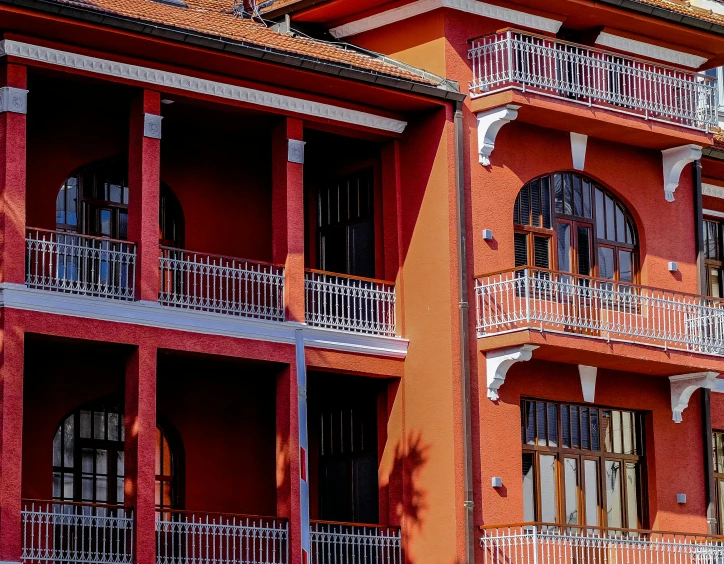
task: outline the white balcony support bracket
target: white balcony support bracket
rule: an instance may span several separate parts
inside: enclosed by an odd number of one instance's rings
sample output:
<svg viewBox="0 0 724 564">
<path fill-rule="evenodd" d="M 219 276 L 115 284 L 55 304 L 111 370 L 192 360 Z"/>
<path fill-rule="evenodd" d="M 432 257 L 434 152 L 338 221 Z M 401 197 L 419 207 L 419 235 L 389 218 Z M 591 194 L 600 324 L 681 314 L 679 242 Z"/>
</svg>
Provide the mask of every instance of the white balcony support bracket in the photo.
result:
<svg viewBox="0 0 724 564">
<path fill-rule="evenodd" d="M 585 402 L 592 403 L 595 401 L 595 392 L 597 373 L 597 367 L 582 365 L 578 365 L 578 368 L 581 384 L 583 398 Z"/>
<path fill-rule="evenodd" d="M 571 152 L 573 168 L 577 170 L 583 171 L 585 167 L 585 163 L 587 144 L 588 137 L 587 135 L 570 132 Z"/>
<path fill-rule="evenodd" d="M 689 144 L 678 147 L 662 150 L 663 175 L 665 196 L 666 200 L 670 202 L 674 201 L 674 193 L 678 186 L 682 170 L 688 164 L 701 158 L 702 154 L 702 147 L 694 144 Z"/>
<path fill-rule="evenodd" d="M 510 104 L 505 106 L 496 108 L 483 112 L 477 114 L 479 163 L 485 166 L 490 166 L 490 156 L 495 147 L 495 142 L 497 134 L 504 125 L 517 118 L 519 106 Z"/>
<path fill-rule="evenodd" d="M 702 388 L 713 390 L 716 386 L 718 373 L 714 372 L 700 372 L 669 377 L 671 394 L 672 418 L 674 422 L 678 423 L 682 422 L 682 413 L 688 407 L 689 401 L 692 395 L 697 389 Z"/>
<path fill-rule="evenodd" d="M 509 369 L 514 363 L 531 360 L 533 351 L 539 347 L 536 345 L 523 345 L 514 347 L 486 352 L 487 386 L 488 390 L 487 395 L 490 400 L 497 401 L 499 398 L 498 390 L 505 381 Z"/>
</svg>

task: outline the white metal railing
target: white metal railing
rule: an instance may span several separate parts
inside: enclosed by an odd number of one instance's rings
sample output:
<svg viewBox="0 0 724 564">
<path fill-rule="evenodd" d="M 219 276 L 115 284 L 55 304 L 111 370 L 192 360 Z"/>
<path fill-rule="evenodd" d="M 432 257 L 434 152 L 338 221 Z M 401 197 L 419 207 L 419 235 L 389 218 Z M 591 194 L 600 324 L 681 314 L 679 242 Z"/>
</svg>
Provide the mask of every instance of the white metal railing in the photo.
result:
<svg viewBox="0 0 724 564">
<path fill-rule="evenodd" d="M 482 548 L 484 564 L 616 564 L 629 563 L 682 564 L 720 564 L 724 559 L 724 538 L 704 535 L 616 529 L 604 529 L 592 527 L 528 524 L 481 528 L 480 544 Z"/>
<path fill-rule="evenodd" d="M 350 524 L 315 521 L 310 524 L 310 564 L 402 564 L 401 532 L 399 528 L 394 527 Z"/>
<path fill-rule="evenodd" d="M 339 274 L 310 270 L 305 271 L 306 321 L 309 325 L 340 330 L 379 335 L 394 336 L 396 331 L 395 318 L 395 310 L 396 296 L 394 283 Z"/>
<path fill-rule="evenodd" d="M 133 542 L 134 530 L 132 509 L 124 507 L 51 501 L 26 501 L 22 510 L 22 564 L 133 564 Z"/>
<path fill-rule="evenodd" d="M 475 282 L 477 314 L 477 331 L 479 337 L 525 329 L 579 334 L 583 336 L 635 343 L 716 355 L 724 355 L 724 302 L 710 298 L 608 280 L 598 279 L 533 268 L 522 268 L 477 278 Z"/>
<path fill-rule="evenodd" d="M 26 283 L 28 287 L 61 292 L 111 298 L 131 300 L 135 299 L 136 245 L 132 242 L 33 228 L 27 228 L 26 233 Z"/>
<path fill-rule="evenodd" d="M 159 301 L 162 305 L 249 317 L 259 319 L 284 321 L 284 267 L 261 262 L 166 247 L 161 247 L 160 265 L 161 275 Z"/>
<path fill-rule="evenodd" d="M 287 520 L 270 517 L 196 514 L 191 512 L 163 511 L 158 514 L 156 522 L 157 543 L 157 564 L 286 564 L 288 560 L 288 527 Z"/>
<path fill-rule="evenodd" d="M 470 84 L 470 95 L 474 98 L 511 88 L 532 92 L 664 122 L 672 123 L 699 130 L 709 131 L 718 125 L 718 91 L 716 78 L 709 76 L 601 50 L 515 30 L 506 30 L 473 41 L 469 54 L 473 69 L 473 78 Z"/>
</svg>

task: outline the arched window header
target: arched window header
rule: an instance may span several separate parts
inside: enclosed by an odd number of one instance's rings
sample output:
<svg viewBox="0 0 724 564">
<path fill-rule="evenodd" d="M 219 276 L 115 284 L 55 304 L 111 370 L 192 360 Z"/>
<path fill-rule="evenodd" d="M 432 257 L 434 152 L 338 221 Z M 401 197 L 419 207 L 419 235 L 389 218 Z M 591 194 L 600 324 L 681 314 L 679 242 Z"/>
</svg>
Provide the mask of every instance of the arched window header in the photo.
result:
<svg viewBox="0 0 724 564">
<path fill-rule="evenodd" d="M 636 270 L 636 255 L 637 237 L 634 223 L 625 205 L 608 190 L 582 175 L 571 172 L 557 172 L 532 180 L 522 188 L 515 201 L 513 216 L 515 227 L 515 267 L 528 265 L 548 269 L 554 264 L 559 271 L 630 282 L 634 281 Z"/>
</svg>

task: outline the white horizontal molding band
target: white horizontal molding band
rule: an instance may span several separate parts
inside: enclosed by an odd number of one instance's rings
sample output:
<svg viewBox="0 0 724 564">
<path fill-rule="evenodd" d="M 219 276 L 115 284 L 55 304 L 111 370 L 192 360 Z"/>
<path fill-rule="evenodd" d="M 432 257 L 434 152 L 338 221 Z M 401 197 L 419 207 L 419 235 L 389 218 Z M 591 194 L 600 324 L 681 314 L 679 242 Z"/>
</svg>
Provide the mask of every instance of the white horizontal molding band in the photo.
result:
<svg viewBox="0 0 724 564">
<path fill-rule="evenodd" d="M 703 209 L 703 214 L 704 216 L 708 216 L 720 218 L 724 218 L 724 212 L 716 211 L 715 210 Z"/>
<path fill-rule="evenodd" d="M 702 183 L 702 193 L 703 195 L 717 198 L 724 199 L 724 187 L 717 186 L 712 184 Z"/>
<path fill-rule="evenodd" d="M 0 56 L 8 55 L 55 66 L 80 70 L 106 76 L 135 81 L 151 85 L 156 89 L 174 89 L 231 100 L 267 108 L 330 120 L 343 123 L 396 133 L 403 133 L 407 122 L 365 112 L 261 90 L 208 80 L 186 75 L 83 55 L 12 40 L 1 40 L 0 45 Z"/>
<path fill-rule="evenodd" d="M 171 307 L 165 307 L 155 302 L 141 301 L 126 301 L 59 293 L 44 290 L 30 289 L 23 285 L 5 283 L 0 285 L 0 306 L 14 309 L 166 329 L 195 333 L 295 345 L 295 330 L 303 328 L 305 346 L 316 348 L 358 353 L 395 358 L 406 358 L 408 341 L 400 338 L 371 335 L 311 327 L 301 323 L 258 320 L 217 313 L 194 311 Z"/>
<path fill-rule="evenodd" d="M 707 58 L 684 52 L 632 39 L 606 32 L 601 32 L 596 40 L 596 44 L 602 46 L 646 57 L 680 65 L 692 68 L 698 68 L 708 60 Z"/>
<path fill-rule="evenodd" d="M 336 38 L 347 37 L 375 29 L 440 8 L 449 8 L 475 15 L 481 16 L 519 26 L 551 33 L 556 33 L 562 25 L 561 21 L 556 20 L 475 0 L 417 0 L 408 4 L 382 12 L 330 29 L 330 34 Z"/>
</svg>

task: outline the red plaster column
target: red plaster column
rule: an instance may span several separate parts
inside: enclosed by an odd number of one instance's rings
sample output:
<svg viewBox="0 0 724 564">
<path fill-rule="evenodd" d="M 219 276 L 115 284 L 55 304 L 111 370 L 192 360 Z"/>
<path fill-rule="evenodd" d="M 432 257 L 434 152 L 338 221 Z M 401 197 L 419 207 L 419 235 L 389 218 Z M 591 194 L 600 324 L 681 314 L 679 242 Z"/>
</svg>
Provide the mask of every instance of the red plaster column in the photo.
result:
<svg viewBox="0 0 724 564">
<path fill-rule="evenodd" d="M 160 102 L 160 92 L 145 90 L 132 102 L 130 119 L 128 176 L 129 186 L 129 240 L 137 243 L 136 274 L 136 299 L 157 302 L 159 290 L 159 223 L 160 189 L 160 145 L 161 141 Z"/>
<path fill-rule="evenodd" d="M 0 339 L 0 562 L 19 562 L 22 553 L 21 536 L 22 435 L 23 423 L 23 382 L 24 360 L 24 334 L 21 329 L 7 325 L 3 318 L 2 331 Z"/>
<path fill-rule="evenodd" d="M 0 101 L 0 196 L 0 281 L 23 284 L 25 280 L 26 175 L 26 82 L 27 70 L 25 66 L 13 64 L 7 64 L 1 67 L 0 78 L 3 89 Z"/>
<path fill-rule="evenodd" d="M 301 539 L 300 474 L 299 424 L 297 371 L 293 364 L 283 369 L 277 378 L 276 397 L 277 472 L 277 516 L 287 518 L 289 522 L 289 546 L 290 564 L 308 564 L 302 561 Z"/>
<path fill-rule="evenodd" d="M 272 144 L 272 229 L 272 246 L 273 262 L 285 265 L 285 307 L 287 320 L 303 322 L 305 318 L 304 267 L 304 195 L 303 164 L 299 162 L 291 162 L 290 157 L 296 161 L 303 161 L 303 148 L 298 143 L 289 150 L 289 140 L 301 142 L 303 137 L 303 121 L 286 117 L 274 130 Z"/>
<path fill-rule="evenodd" d="M 155 460 L 156 438 L 156 393 L 157 349 L 151 346 L 141 345 L 130 354 L 126 366 L 125 391 L 125 505 L 134 507 L 134 517 L 136 528 L 134 533 L 136 564 L 155 564 L 156 555 L 155 540 Z"/>
</svg>

